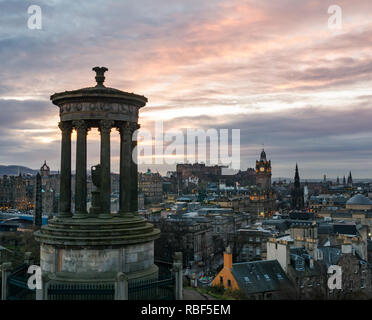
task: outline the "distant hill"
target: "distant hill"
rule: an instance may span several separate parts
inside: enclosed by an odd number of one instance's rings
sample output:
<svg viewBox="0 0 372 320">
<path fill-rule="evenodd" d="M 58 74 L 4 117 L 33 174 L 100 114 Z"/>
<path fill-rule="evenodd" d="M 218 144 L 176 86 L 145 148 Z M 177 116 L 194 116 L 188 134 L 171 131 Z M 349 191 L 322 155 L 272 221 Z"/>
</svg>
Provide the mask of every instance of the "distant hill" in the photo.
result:
<svg viewBox="0 0 372 320">
<path fill-rule="evenodd" d="M 277 182 L 286 180 L 288 182 L 293 182 L 294 179 L 292 178 L 279 177 L 276 177 L 272 178 L 273 183 L 275 181 Z M 372 179 L 371 178 L 357 179 L 353 178 L 353 182 L 356 183 L 367 183 L 372 181 Z M 308 178 L 310 179 L 301 178 L 301 182 L 306 182 L 304 181 L 311 182 L 321 182 L 324 180 L 322 179 L 316 179 Z M 335 178 L 327 178 L 327 181 L 337 182 Z M 342 179 L 339 180 L 342 181 Z"/>
<path fill-rule="evenodd" d="M 34 170 L 27 167 L 15 165 L 7 165 L 9 166 L 4 165 L 0 165 L 0 177 L 2 177 L 4 175 L 12 176 L 15 175 L 19 175 L 20 172 L 23 176 L 23 174 L 27 174 L 36 175 L 38 171 L 39 170 Z"/>
</svg>

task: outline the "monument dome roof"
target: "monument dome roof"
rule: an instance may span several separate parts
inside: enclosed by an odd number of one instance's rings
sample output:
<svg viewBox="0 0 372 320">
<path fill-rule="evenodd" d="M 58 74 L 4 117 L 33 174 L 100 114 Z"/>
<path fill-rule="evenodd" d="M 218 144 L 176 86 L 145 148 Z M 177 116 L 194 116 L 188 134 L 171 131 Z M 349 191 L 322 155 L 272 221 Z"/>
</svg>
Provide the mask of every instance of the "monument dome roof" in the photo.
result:
<svg viewBox="0 0 372 320">
<path fill-rule="evenodd" d="M 358 195 L 355 195 L 346 202 L 347 205 L 372 205 L 372 201 L 368 198 L 361 194 L 356 194 Z"/>
<path fill-rule="evenodd" d="M 117 89 L 109 87 L 104 86 L 103 83 L 105 79 L 104 74 L 108 69 L 104 67 L 94 67 L 92 70 L 96 72 L 96 76 L 95 78 L 97 82 L 96 86 L 83 88 L 75 90 L 61 92 L 52 94 L 50 98 L 54 104 L 59 105 L 61 102 L 75 100 L 89 100 L 89 98 L 97 99 L 101 98 L 105 99 L 110 98 L 117 100 L 129 100 L 132 102 L 137 102 L 139 106 L 143 106 L 148 101 L 145 96 L 127 92 Z"/>
</svg>

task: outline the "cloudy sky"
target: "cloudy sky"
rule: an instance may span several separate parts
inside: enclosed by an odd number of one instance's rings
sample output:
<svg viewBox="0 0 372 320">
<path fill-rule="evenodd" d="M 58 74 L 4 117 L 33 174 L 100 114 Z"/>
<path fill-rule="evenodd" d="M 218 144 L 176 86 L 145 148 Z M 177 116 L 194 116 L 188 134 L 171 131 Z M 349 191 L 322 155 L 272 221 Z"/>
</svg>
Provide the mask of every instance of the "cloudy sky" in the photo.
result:
<svg viewBox="0 0 372 320">
<path fill-rule="evenodd" d="M 95 85 L 92 69 L 95 65 L 108 67 L 105 85 L 123 90 L 145 95 L 150 101 L 140 113 L 140 122 L 143 128 L 151 129 L 154 120 L 163 120 L 165 128 L 225 128 L 241 130 L 241 164 L 243 170 L 253 166 L 264 144 L 267 155 L 272 161 L 274 177 L 293 177 L 295 162 L 298 162 L 302 178 L 320 178 L 325 174 L 330 177 L 343 176 L 351 170 L 356 178 L 372 177 L 371 159 L 372 155 L 372 0 L 212 0 L 62 1 L 58 0 L 40 1 L 0 0 L 0 57 L 1 61 L 0 86 L 0 164 L 18 164 L 38 169 L 45 159 L 54 171 L 59 169 L 60 136 L 58 128 L 58 109 L 48 100 L 52 93 Z M 42 10 L 42 30 L 30 30 L 27 26 L 28 15 L 27 10 L 30 5 L 39 5 Z M 342 8 L 342 30 L 333 30 L 328 27 L 328 7 L 335 4 Z M 99 137 L 94 129 L 88 137 L 89 166 L 98 162 Z M 118 134 L 113 132 L 112 155 L 112 169 L 118 171 L 119 151 Z M 157 166 L 160 173 L 169 168 Z"/>
</svg>

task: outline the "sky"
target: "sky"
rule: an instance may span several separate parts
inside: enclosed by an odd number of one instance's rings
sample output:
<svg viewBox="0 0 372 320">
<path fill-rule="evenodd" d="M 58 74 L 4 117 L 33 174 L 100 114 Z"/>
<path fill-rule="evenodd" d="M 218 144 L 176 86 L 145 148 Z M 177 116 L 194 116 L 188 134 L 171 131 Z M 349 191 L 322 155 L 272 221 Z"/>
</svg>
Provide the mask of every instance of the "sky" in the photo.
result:
<svg viewBox="0 0 372 320">
<path fill-rule="evenodd" d="M 273 177 L 292 177 L 297 162 L 301 178 L 344 177 L 351 170 L 354 178 L 372 178 L 371 156 L 372 130 L 372 0 L 318 0 L 205 0 L 69 1 L 63 0 L 36 1 L 0 0 L 0 57 L 1 61 L 0 86 L 0 165 L 22 165 L 37 169 L 46 160 L 52 170 L 58 170 L 60 165 L 60 132 L 58 128 L 58 108 L 49 101 L 53 93 L 96 85 L 92 66 L 107 66 L 105 86 L 145 95 L 149 101 L 140 112 L 140 127 L 152 130 L 155 120 L 163 120 L 165 130 L 192 128 L 240 129 L 241 170 L 254 166 L 263 146 L 272 164 Z M 99 134 L 93 129 L 88 136 L 88 166 L 99 162 Z M 42 11 L 42 30 L 28 29 L 29 5 L 39 5 Z M 329 28 L 328 21 L 331 15 L 328 11 L 329 5 L 338 5 L 342 10 L 342 24 L 339 30 Z M 117 132 L 112 132 L 112 170 L 117 172 L 119 165 L 119 137 Z M 175 166 L 149 165 L 151 169 L 163 173 Z M 140 170 L 145 171 L 148 166 L 140 166 Z"/>
</svg>

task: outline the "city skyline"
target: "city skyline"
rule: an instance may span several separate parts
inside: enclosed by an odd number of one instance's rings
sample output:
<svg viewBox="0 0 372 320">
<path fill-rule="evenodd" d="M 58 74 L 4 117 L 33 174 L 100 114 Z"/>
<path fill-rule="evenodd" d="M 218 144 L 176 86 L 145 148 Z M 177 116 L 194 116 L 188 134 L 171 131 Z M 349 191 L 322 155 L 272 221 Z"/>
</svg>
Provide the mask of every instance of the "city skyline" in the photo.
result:
<svg viewBox="0 0 372 320">
<path fill-rule="evenodd" d="M 273 177 L 293 177 L 296 161 L 299 165 L 301 180 L 326 176 L 343 178 L 351 170 L 355 179 L 372 177 L 372 170 L 369 166 L 372 110 L 369 108 L 372 66 L 372 57 L 369 49 L 372 27 L 368 15 L 372 7 L 369 1 L 337 1 L 343 12 L 342 31 L 328 30 L 328 7 L 333 4 L 329 1 L 287 1 L 276 4 L 266 1 L 218 1 L 158 2 L 144 1 L 134 4 L 119 4 L 109 0 L 105 6 L 93 1 L 80 5 L 41 1 L 43 25 L 41 30 L 28 30 L 27 25 L 27 4 L 12 2 L 0 2 L 1 11 L 5 13 L 0 34 L 2 46 L 0 55 L 4 62 L 0 84 L 0 105 L 6 117 L 2 117 L 0 143 L 3 152 L 0 156 L 0 164 L 8 165 L 15 164 L 38 169 L 45 158 L 53 170 L 59 170 L 60 134 L 57 126 L 58 110 L 49 100 L 50 95 L 56 92 L 94 85 L 93 76 L 90 70 L 92 65 L 108 65 L 107 86 L 146 95 L 150 101 L 140 113 L 140 122 L 143 128 L 151 129 L 154 120 L 163 119 L 166 129 L 194 127 L 203 129 L 214 128 L 241 129 L 241 170 L 253 167 L 263 144 L 273 167 Z M 88 138 L 88 167 L 98 163 L 99 135 L 93 129 Z M 119 135 L 116 131 L 112 136 L 112 170 L 118 172 Z M 163 173 L 168 170 L 166 166 L 151 166 L 139 166 L 142 172 L 148 167 Z M 73 140 L 73 164 L 75 149 L 75 134 Z"/>
</svg>

